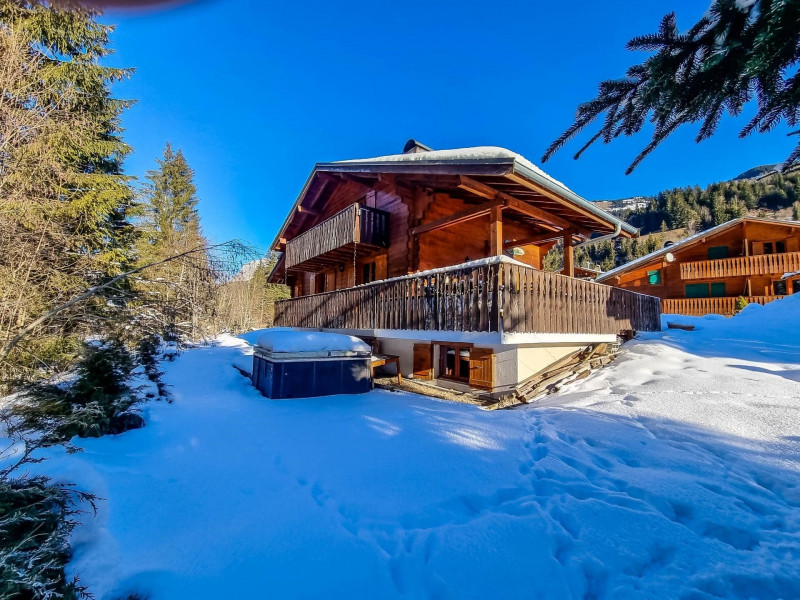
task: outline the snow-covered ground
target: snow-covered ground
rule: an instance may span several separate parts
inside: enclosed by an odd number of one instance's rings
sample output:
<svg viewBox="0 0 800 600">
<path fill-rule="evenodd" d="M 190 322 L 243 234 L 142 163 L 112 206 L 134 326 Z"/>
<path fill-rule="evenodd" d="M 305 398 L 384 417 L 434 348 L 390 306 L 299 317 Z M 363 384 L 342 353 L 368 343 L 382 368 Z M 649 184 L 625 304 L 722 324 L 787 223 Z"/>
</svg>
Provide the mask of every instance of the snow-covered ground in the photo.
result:
<svg viewBox="0 0 800 600">
<path fill-rule="evenodd" d="M 146 405 L 147 427 L 115 437 L 80 441 L 86 452 L 72 456 L 55 449 L 39 468 L 106 499 L 75 533 L 73 569 L 99 600 L 124 598 L 134 592 L 151 599 L 294 598 L 799 598 L 800 590 L 800 302 L 799 296 L 751 309 L 732 319 L 666 318 L 696 325 L 698 330 L 645 335 L 628 345 L 629 352 L 602 372 L 537 405 L 518 410 L 490 412 L 410 394 L 375 391 L 365 395 L 277 401 L 265 400 L 231 365 L 249 346 L 241 339 L 223 338 L 217 347 L 189 350 L 164 367 L 176 401 Z"/>
</svg>

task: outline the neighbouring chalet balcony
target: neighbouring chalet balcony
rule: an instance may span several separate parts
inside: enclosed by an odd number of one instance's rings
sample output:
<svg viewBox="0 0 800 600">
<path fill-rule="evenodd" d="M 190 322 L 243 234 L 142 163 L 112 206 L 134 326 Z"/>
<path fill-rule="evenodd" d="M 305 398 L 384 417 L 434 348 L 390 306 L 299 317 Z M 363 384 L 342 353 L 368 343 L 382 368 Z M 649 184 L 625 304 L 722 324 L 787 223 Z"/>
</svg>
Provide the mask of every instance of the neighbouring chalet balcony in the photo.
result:
<svg viewBox="0 0 800 600">
<path fill-rule="evenodd" d="M 708 298 L 674 299 L 662 299 L 662 312 L 665 314 L 677 314 L 695 316 L 703 316 L 709 314 L 718 314 L 728 316 L 734 315 L 735 305 L 738 297 L 712 297 Z M 778 299 L 784 298 L 786 296 L 753 296 L 743 298 L 749 303 L 757 303 L 763 305 Z"/>
<path fill-rule="evenodd" d="M 681 279 L 687 280 L 725 278 L 741 276 L 763 275 L 788 273 L 800 271 L 800 252 L 791 252 L 787 253 L 772 254 L 690 262 L 680 264 Z"/>
<path fill-rule="evenodd" d="M 279 301 L 275 309 L 275 326 L 368 330 L 375 329 L 517 333 L 616 334 L 632 331 L 660 331 L 660 300 L 654 297 L 554 273 L 540 271 L 500 257 L 488 259 L 367 284 L 352 288 Z"/>
<path fill-rule="evenodd" d="M 389 213 L 376 209 L 353 204 L 286 243 L 285 254 L 285 266 L 286 270 L 312 271 L 339 263 L 348 259 L 352 261 L 354 252 L 361 254 L 388 247 L 389 237 Z"/>
</svg>

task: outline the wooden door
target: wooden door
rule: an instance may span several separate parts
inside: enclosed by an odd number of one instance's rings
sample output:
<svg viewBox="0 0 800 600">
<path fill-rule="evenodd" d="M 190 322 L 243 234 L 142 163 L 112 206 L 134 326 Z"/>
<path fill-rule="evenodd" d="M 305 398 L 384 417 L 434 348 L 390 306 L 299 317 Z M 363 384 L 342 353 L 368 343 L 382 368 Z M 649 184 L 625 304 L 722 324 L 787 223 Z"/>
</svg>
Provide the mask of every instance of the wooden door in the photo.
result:
<svg viewBox="0 0 800 600">
<path fill-rule="evenodd" d="M 472 387 L 490 389 L 494 387 L 493 378 L 493 350 L 484 348 L 472 348 L 470 352 L 470 364 L 469 385 Z"/>
<path fill-rule="evenodd" d="M 413 372 L 414 378 L 429 380 L 433 378 L 433 346 L 430 344 L 414 344 L 413 351 Z"/>
</svg>

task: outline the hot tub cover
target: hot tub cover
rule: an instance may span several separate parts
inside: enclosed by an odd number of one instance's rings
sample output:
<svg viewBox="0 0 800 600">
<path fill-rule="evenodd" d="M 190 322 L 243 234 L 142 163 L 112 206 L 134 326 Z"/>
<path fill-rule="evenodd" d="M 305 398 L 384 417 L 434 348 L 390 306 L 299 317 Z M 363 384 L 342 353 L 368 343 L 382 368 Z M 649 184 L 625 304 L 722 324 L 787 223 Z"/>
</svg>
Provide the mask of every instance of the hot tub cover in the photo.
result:
<svg viewBox="0 0 800 600">
<path fill-rule="evenodd" d="M 306 352 L 310 353 L 329 352 L 370 352 L 370 348 L 367 344 L 357 337 L 336 333 L 298 330 L 287 328 L 273 328 L 264 331 L 256 340 L 257 347 L 271 353 L 301 353 Z"/>
</svg>

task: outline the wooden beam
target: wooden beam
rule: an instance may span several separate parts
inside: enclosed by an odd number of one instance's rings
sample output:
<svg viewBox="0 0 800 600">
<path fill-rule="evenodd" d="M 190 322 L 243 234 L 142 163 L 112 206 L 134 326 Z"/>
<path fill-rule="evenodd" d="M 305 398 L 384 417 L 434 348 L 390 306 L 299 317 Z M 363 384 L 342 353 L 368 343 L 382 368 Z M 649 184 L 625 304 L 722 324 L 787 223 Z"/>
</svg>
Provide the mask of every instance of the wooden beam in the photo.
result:
<svg viewBox="0 0 800 600">
<path fill-rule="evenodd" d="M 597 222 L 601 223 L 612 230 L 615 229 L 613 225 L 601 217 L 565 199 L 541 185 L 534 183 L 523 177 L 515 173 L 511 173 L 506 176 L 512 180 L 553 200 Z M 633 235 L 623 229 L 621 234 L 628 238 Z"/>
<path fill-rule="evenodd" d="M 511 240 L 504 242 L 506 247 L 534 245 L 543 244 L 547 242 L 556 241 L 562 239 L 564 233 L 558 232 L 548 232 L 541 235 L 515 240 Z"/>
<path fill-rule="evenodd" d="M 282 237 L 278 239 L 278 243 L 274 250 L 279 251 L 283 251 L 285 248 L 287 242 L 287 238 Z"/>
<path fill-rule="evenodd" d="M 507 207 L 520 213 L 546 222 L 547 223 L 558 226 L 562 230 L 573 229 L 577 229 L 576 225 L 564 219 L 533 206 L 523 201 L 510 197 L 504 198 Z"/>
<path fill-rule="evenodd" d="M 493 208 L 503 204 L 499 201 L 491 201 L 479 205 L 436 220 L 424 225 L 416 227 L 411 230 L 412 235 L 417 235 L 436 230 L 469 220 L 487 215 L 491 212 Z"/>
<path fill-rule="evenodd" d="M 563 265 L 562 274 L 567 275 L 571 277 L 575 277 L 574 254 L 574 248 L 572 245 L 572 237 L 571 232 L 567 230 L 563 238 Z"/>
<path fill-rule="evenodd" d="M 301 205 L 297 207 L 297 212 L 300 214 L 307 214 L 311 216 L 319 216 L 320 212 L 316 210 L 308 208 L 306 208 Z"/>
<path fill-rule="evenodd" d="M 342 173 L 340 172 L 335 174 L 342 180 L 353 182 L 365 186 L 363 187 L 372 188 L 375 184 L 378 179 L 374 179 L 362 177 L 348 173 Z"/>
<path fill-rule="evenodd" d="M 460 176 L 459 179 L 458 188 L 486 199 L 495 199 L 501 192 L 487 185 L 465 176 Z"/>
<path fill-rule="evenodd" d="M 495 199 L 500 199 L 504 201 L 505 206 L 542 222 L 544 227 L 556 231 L 560 229 L 572 229 L 574 233 L 581 235 L 588 236 L 591 232 L 563 218 L 532 205 L 526 202 L 478 181 L 461 175 L 459 188 L 484 198 Z"/>
<path fill-rule="evenodd" d="M 490 216 L 490 256 L 499 256 L 503 254 L 503 241 L 502 206 L 495 206 L 491 209 Z"/>
<path fill-rule="evenodd" d="M 532 206 L 505 193 L 497 190 L 483 183 L 465 176 L 460 176 L 459 188 L 484 198 L 502 200 L 507 207 L 515 209 L 518 212 L 523 212 L 519 207 L 528 207 L 530 211 L 523 213 L 543 222 L 541 226 L 555 231 L 559 228 L 564 229 L 574 225 L 557 216 Z"/>
</svg>

